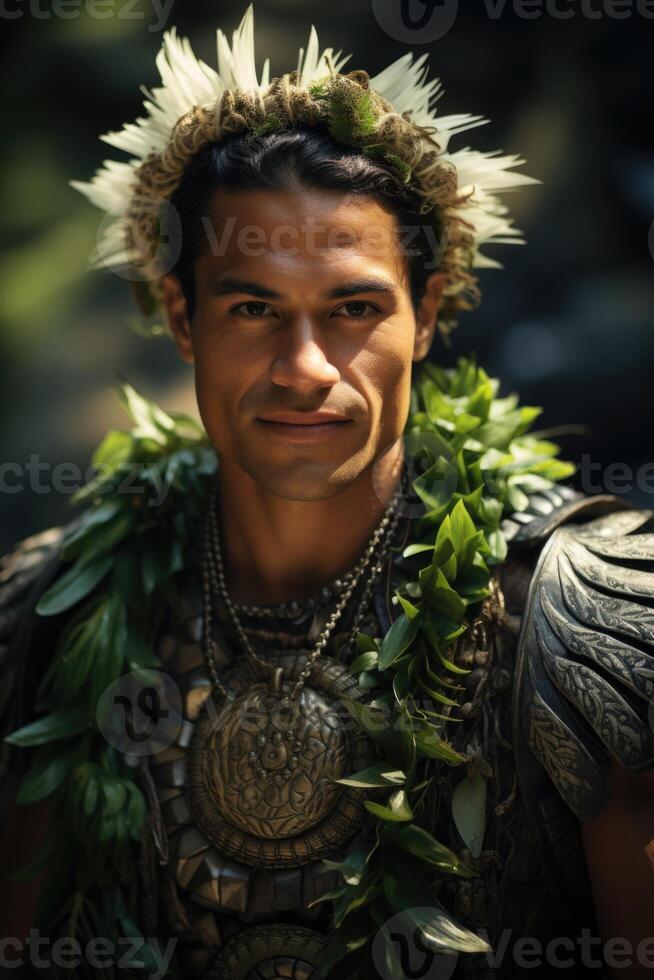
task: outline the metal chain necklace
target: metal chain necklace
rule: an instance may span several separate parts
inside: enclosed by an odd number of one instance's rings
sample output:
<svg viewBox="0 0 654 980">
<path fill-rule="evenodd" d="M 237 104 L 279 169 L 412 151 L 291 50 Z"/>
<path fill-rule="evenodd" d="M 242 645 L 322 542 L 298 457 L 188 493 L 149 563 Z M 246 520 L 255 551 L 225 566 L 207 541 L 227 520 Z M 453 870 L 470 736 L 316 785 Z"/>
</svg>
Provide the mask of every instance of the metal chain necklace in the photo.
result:
<svg viewBox="0 0 654 980">
<path fill-rule="evenodd" d="M 209 852 L 210 876 L 223 873 L 225 856 L 236 863 L 224 874 L 230 881 L 248 880 L 248 867 L 264 867 L 282 890 L 289 885 L 285 872 L 330 856 L 358 831 L 365 813 L 359 790 L 335 786 L 351 770 L 367 769 L 375 760 L 375 745 L 362 727 L 337 724 L 343 694 L 361 702 L 367 696 L 339 654 L 320 657 L 349 601 L 354 620 L 344 631 L 349 647 L 361 624 L 375 584 L 384 569 L 401 516 L 402 484 L 397 490 L 373 532 L 348 584 L 332 611 L 325 609 L 309 632 L 310 644 L 328 614 L 314 647 L 293 652 L 271 647 L 267 659 L 258 656 L 227 590 L 218 521 L 218 483 L 211 486 L 209 513 L 204 530 L 202 563 L 204 610 L 203 646 L 213 689 L 203 700 L 191 732 L 185 769 L 188 806 L 195 824 L 215 850 Z M 212 628 L 212 600 L 220 594 L 235 630 L 243 655 L 218 663 Z M 260 901 L 268 902 L 265 883 Z"/>
<path fill-rule="evenodd" d="M 327 605 L 335 600 L 350 583 L 355 569 L 351 569 L 321 588 L 319 594 L 303 600 L 292 600 L 271 604 L 250 604 L 242 603 L 232 600 L 234 606 L 238 613 L 251 617 L 264 619 L 272 617 L 282 619 L 295 619 L 300 615 L 320 611 Z"/>
<path fill-rule="evenodd" d="M 218 484 L 214 483 L 211 490 L 208 521 L 206 525 L 202 568 L 204 603 L 204 650 L 214 689 L 227 697 L 227 690 L 221 679 L 215 656 L 212 629 L 211 598 L 216 591 L 222 596 L 246 656 L 255 672 L 263 669 L 271 673 L 273 688 L 280 691 L 282 669 L 260 658 L 256 653 L 242 625 L 236 607 L 227 590 L 217 514 Z M 349 642 L 356 636 L 373 588 L 383 570 L 386 558 L 401 516 L 398 505 L 402 497 L 402 488 L 400 484 L 373 533 L 360 560 L 351 572 L 350 580 L 320 634 L 300 673 L 288 699 L 296 700 L 303 688 L 315 662 L 325 648 L 336 625 L 360 581 L 370 566 L 370 572 L 353 621 Z"/>
</svg>

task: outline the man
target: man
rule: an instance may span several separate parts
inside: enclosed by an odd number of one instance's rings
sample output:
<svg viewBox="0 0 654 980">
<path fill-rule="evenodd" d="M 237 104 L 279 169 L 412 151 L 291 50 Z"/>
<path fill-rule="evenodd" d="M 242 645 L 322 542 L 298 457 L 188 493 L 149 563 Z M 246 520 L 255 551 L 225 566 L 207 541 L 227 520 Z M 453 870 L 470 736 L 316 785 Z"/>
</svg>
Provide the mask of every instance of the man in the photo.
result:
<svg viewBox="0 0 654 980">
<path fill-rule="evenodd" d="M 587 499 L 553 483 L 569 472 L 549 446 L 526 434 L 534 413 L 495 397 L 495 385 L 467 361 L 450 373 L 427 367 L 412 388 L 414 367 L 426 359 L 436 332 L 475 300 L 479 243 L 514 234 L 492 190 L 528 180 L 507 170 L 517 159 L 447 153 L 447 133 L 471 125 L 471 117 L 448 117 L 434 136 L 426 129 L 434 88 L 403 59 L 372 80 L 362 71 L 341 75 L 338 56 L 321 61 L 313 34 L 298 72 L 258 85 L 253 65 L 250 7 L 229 50 L 219 33 L 220 77 L 169 35 L 159 65 L 165 86 L 152 94 L 148 117 L 109 140 L 140 158 L 108 169 L 84 190 L 120 217 L 99 243 L 98 262 L 131 261 L 150 273 L 139 293 L 144 306 L 159 301 L 182 360 L 193 365 L 198 405 L 208 442 L 125 387 L 133 434 L 109 434 L 94 460 L 108 469 L 88 494 L 94 504 L 40 555 L 27 544 L 6 565 L 5 607 L 29 587 L 7 661 L 39 680 L 44 718 L 13 717 L 9 742 L 17 750 L 44 745 L 20 787 L 21 803 L 54 796 L 78 835 L 67 853 L 77 868 L 63 896 L 64 921 L 39 913 L 64 935 L 136 937 L 177 941 L 169 975 L 216 977 L 520 976 L 525 969 L 639 977 L 650 967 L 654 884 L 651 702 L 653 681 L 649 517 L 607 497 Z M 152 487 L 162 473 L 169 496 L 151 512 L 135 490 Z M 134 708 L 143 703 L 153 727 L 142 751 Z M 166 266 L 154 223 L 168 201 Z M 116 481 L 127 463 L 145 464 L 131 488 Z M 164 668 L 137 691 L 124 679 Z M 15 685 L 18 704 L 30 696 L 29 680 Z"/>
</svg>

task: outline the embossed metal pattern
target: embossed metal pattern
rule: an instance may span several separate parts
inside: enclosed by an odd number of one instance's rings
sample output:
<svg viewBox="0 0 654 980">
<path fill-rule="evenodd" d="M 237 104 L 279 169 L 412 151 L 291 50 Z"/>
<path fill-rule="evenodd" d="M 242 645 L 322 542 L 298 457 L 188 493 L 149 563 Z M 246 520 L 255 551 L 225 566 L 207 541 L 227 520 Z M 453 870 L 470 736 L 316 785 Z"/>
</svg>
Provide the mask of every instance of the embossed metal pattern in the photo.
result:
<svg viewBox="0 0 654 980">
<path fill-rule="evenodd" d="M 531 749 L 579 820 L 591 819 L 608 802 L 607 774 L 611 755 L 631 772 L 638 773 L 654 766 L 654 735 L 648 719 L 654 693 L 654 535 L 647 530 L 651 511 L 618 511 L 582 525 L 570 524 L 557 530 L 546 545 L 535 573 L 522 628 L 518 653 L 522 673 L 521 702 L 517 709 Z"/>
<path fill-rule="evenodd" d="M 274 923 L 251 927 L 241 932 L 228 941 L 215 958 L 204 980 L 309 980 L 327 946 L 327 939 L 319 933 L 301 926 Z"/>
<path fill-rule="evenodd" d="M 196 724 L 213 693 L 202 647 L 202 597 L 199 572 L 199 554 L 195 545 L 187 557 L 174 597 L 157 631 L 156 647 L 165 668 L 179 685 L 186 723 L 175 744 L 149 761 L 171 854 L 161 882 L 162 903 L 170 920 L 172 934 L 179 938 L 179 954 L 185 979 L 202 980 L 218 948 L 253 923 L 275 923 L 297 917 L 302 927 L 324 920 L 325 904 L 320 898 L 341 883 L 338 871 L 323 866 L 320 856 L 277 868 L 237 858 L 212 841 L 190 810 L 188 784 L 189 752 Z M 292 675 L 301 669 L 312 642 L 315 614 L 290 620 L 271 621 L 257 644 L 273 662 L 288 657 L 287 668 Z M 319 686 L 315 679 L 321 675 L 312 672 L 309 690 L 327 706 L 342 693 L 355 698 L 373 698 L 373 692 L 362 690 L 345 666 L 353 654 L 345 643 L 351 627 L 346 621 L 341 631 L 335 631 L 323 661 L 327 673 Z M 374 591 L 369 610 L 361 624 L 362 631 L 376 637 L 390 628 L 390 597 L 408 573 L 400 548 L 388 563 L 387 573 Z M 350 822 L 347 837 L 321 854 L 335 861 L 345 861 L 349 855 L 370 846 L 370 816 L 354 790 L 338 787 L 356 807 L 357 817 Z M 346 739 L 340 729 L 335 743 L 339 754 L 351 753 L 346 765 L 349 773 L 365 767 L 375 758 L 374 745 L 362 731 L 352 743 L 358 727 L 342 706 L 342 729 L 352 728 Z M 221 672 L 230 673 L 241 660 L 219 609 L 213 627 L 216 659 Z M 270 977 L 278 967 L 282 976 L 303 976 L 304 960 L 299 950 L 294 974 L 284 972 L 289 964 L 281 961 L 263 962 L 264 976 Z M 319 819 L 305 836 L 320 836 L 330 823 Z M 234 698 L 245 692 L 234 672 Z M 262 622 L 252 617 L 246 628 L 259 631 Z M 324 767 L 332 776 L 341 770 L 329 762 Z M 273 762 L 273 743 L 266 758 Z M 381 791 L 369 790 L 372 799 Z"/>
<path fill-rule="evenodd" d="M 578 518 L 593 517 L 599 518 L 607 512 L 611 513 L 617 509 L 626 506 L 620 499 L 609 495 L 586 496 L 567 486 L 558 486 L 529 495 L 528 505 L 525 510 L 508 515 L 502 522 L 502 531 L 507 541 L 515 547 L 531 547 L 535 544 L 545 541 L 553 531 L 567 522 Z"/>
<path fill-rule="evenodd" d="M 333 781 L 370 764 L 374 756 L 373 745 L 362 729 L 344 724 L 344 709 L 336 699 L 341 693 L 357 699 L 363 695 L 354 678 L 342 664 L 324 656 L 314 667 L 310 681 L 296 704 L 285 707 L 278 694 L 270 691 L 266 682 L 255 684 L 239 664 L 225 674 L 225 682 L 234 698 L 226 701 L 217 691 L 205 703 L 197 720 L 187 759 L 187 793 L 192 816 L 213 844 L 242 863 L 272 868 L 293 867 L 324 856 L 353 835 L 362 817 L 362 791 L 341 786 Z M 278 660 L 284 672 L 283 693 L 289 693 L 305 659 L 290 655 Z"/>
</svg>

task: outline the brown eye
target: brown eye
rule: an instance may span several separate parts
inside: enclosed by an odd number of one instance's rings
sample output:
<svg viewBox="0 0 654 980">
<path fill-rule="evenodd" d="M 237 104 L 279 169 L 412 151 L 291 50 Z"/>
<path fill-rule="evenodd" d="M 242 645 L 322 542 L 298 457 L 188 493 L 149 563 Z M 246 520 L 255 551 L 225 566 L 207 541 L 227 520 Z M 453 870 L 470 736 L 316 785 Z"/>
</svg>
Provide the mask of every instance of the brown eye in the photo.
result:
<svg viewBox="0 0 654 980">
<path fill-rule="evenodd" d="M 377 308 L 368 302 L 362 301 L 350 301 L 342 305 L 344 306 L 339 309 L 354 308 L 354 312 L 347 313 L 347 318 L 356 319 L 361 319 L 371 314 L 363 312 L 367 306 L 371 312 L 376 312 Z"/>
<path fill-rule="evenodd" d="M 246 317 L 255 318 L 259 318 L 265 316 L 264 310 L 270 306 L 262 301 L 247 301 L 233 308 L 233 312 L 240 313 L 247 307 L 249 308 L 248 313 L 243 313 Z"/>
</svg>

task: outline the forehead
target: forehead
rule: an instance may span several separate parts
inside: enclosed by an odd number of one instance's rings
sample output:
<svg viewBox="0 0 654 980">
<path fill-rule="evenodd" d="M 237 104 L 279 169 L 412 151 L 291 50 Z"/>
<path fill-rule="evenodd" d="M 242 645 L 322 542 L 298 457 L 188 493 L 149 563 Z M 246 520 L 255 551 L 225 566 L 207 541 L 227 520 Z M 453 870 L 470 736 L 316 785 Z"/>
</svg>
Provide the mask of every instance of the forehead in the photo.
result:
<svg viewBox="0 0 654 980">
<path fill-rule="evenodd" d="M 257 267 L 259 272 L 281 273 L 309 278 L 343 274 L 372 264 L 400 286 L 405 284 L 405 265 L 400 248 L 397 220 L 393 212 L 370 197 L 322 189 L 271 190 L 267 189 L 239 190 L 220 188 L 212 193 L 203 223 L 205 230 L 198 264 L 212 272 L 218 269 Z"/>
</svg>

